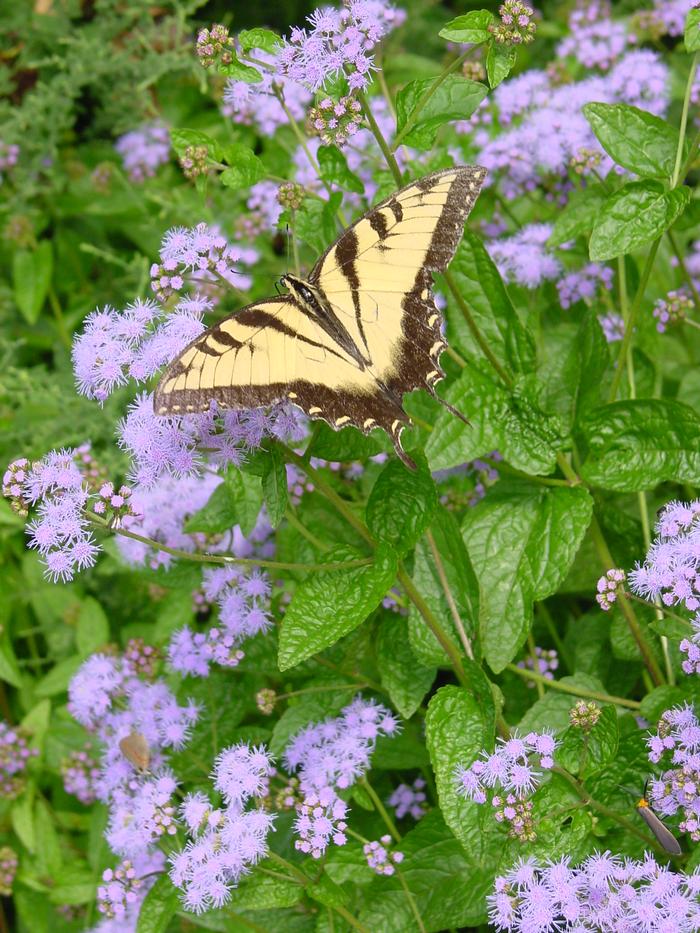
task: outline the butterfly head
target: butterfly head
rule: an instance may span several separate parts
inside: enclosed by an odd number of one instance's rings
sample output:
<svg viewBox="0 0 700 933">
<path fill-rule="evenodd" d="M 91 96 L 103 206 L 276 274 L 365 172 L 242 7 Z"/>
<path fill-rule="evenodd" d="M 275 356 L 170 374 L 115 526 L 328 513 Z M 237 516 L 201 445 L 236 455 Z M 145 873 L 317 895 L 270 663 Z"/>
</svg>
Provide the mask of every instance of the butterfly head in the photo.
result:
<svg viewBox="0 0 700 933">
<path fill-rule="evenodd" d="M 291 294 L 306 305 L 313 307 L 318 304 L 318 298 L 315 289 L 308 283 L 293 275 L 287 274 L 280 277 L 280 283 L 289 290 Z"/>
</svg>

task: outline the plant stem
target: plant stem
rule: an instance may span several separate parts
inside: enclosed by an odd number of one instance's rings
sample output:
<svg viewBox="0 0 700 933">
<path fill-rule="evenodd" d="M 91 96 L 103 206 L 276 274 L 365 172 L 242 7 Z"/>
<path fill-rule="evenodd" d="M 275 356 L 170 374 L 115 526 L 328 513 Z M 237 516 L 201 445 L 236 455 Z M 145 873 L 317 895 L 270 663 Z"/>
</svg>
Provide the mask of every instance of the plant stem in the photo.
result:
<svg viewBox="0 0 700 933">
<path fill-rule="evenodd" d="M 427 604 L 414 585 L 409 575 L 401 563 L 397 577 L 406 593 L 449 658 L 456 675 L 461 685 L 465 687 L 470 686 L 463 667 L 460 655 L 456 647 L 447 635 Z"/>
<path fill-rule="evenodd" d="M 687 627 L 689 632 L 693 632 L 693 627 L 689 620 L 669 610 L 665 605 L 662 604 L 658 607 L 662 615 L 681 623 Z M 650 604 L 647 600 L 637 596 L 628 590 L 624 590 L 624 597 L 649 608 Z"/>
<path fill-rule="evenodd" d="M 456 627 L 466 655 L 470 660 L 474 661 L 474 654 L 470 640 L 467 635 L 446 575 L 443 563 L 431 531 L 427 531 L 426 536 L 435 564 L 440 582 L 454 622 Z"/>
<path fill-rule="evenodd" d="M 512 388 L 513 380 L 496 357 L 472 316 L 468 306 L 450 271 L 446 269 L 443 273 L 443 278 L 462 313 L 473 337 L 479 348 L 507 388 Z"/>
<path fill-rule="evenodd" d="M 348 684 L 335 686 L 327 685 L 314 686 L 286 693 L 276 695 L 275 702 L 281 700 L 308 694 L 316 693 L 333 692 L 362 689 L 370 685 L 366 683 L 355 684 Z"/>
<path fill-rule="evenodd" d="M 692 294 L 696 310 L 700 313 L 700 295 L 694 281 L 687 268 L 683 254 L 679 247 L 673 231 L 669 228 L 666 232 L 673 251 L 678 263 L 680 269 Z"/>
<path fill-rule="evenodd" d="M 388 166 L 398 186 L 402 187 L 402 174 L 395 157 L 382 133 L 372 112 L 371 107 L 363 91 L 358 91 L 358 98 L 369 127 L 381 149 Z"/>
<path fill-rule="evenodd" d="M 540 673 L 538 661 L 534 639 L 531 631 L 529 631 L 527 637 L 528 649 L 533 666 L 532 668 L 533 672 Z M 538 698 L 541 699 L 545 696 L 545 692 L 543 684 L 539 677 L 535 678 L 527 678 L 534 682 L 538 694 Z M 543 678 L 543 680 L 548 678 Z"/>
<path fill-rule="evenodd" d="M 630 352 L 631 341 L 638 313 L 641 306 L 646 288 L 661 240 L 661 236 L 654 241 L 648 254 L 635 297 L 629 314 L 615 367 L 613 378 L 607 402 L 614 402 L 617 395 L 628 352 Z"/>
<path fill-rule="evenodd" d="M 646 667 L 651 675 L 652 679 L 656 686 L 663 685 L 665 681 L 660 668 L 642 631 L 635 613 L 629 602 L 624 599 L 618 603 L 642 655 Z M 591 532 L 598 555 L 604 570 L 610 569 L 616 566 L 615 562 L 610 552 L 596 517 L 594 516 L 591 523 Z"/>
<path fill-rule="evenodd" d="M 390 833 L 396 843 L 400 843 L 402 838 L 394 823 L 376 792 L 367 779 L 366 775 L 363 775 L 358 782 L 367 793 Z"/>
<path fill-rule="evenodd" d="M 467 57 L 473 53 L 475 47 L 471 47 L 448 66 L 437 76 L 433 82 L 420 97 L 412 111 L 409 119 L 403 128 L 396 136 L 391 148 L 395 151 L 402 141 L 414 127 L 418 116 L 428 102 L 448 76 L 460 67 Z"/>
<path fill-rule="evenodd" d="M 685 139 L 690 100 L 695 74 L 700 56 L 700 52 L 695 52 L 690 67 L 684 98 L 679 131 L 679 139 L 674 170 L 671 180 L 671 188 L 675 188 L 679 184 L 681 173 L 683 151 Z"/>
<path fill-rule="evenodd" d="M 285 519 L 307 540 L 319 551 L 324 551 L 328 550 L 328 545 L 318 539 L 313 533 L 308 530 L 298 518 L 293 508 L 289 505 L 285 512 Z"/>
<path fill-rule="evenodd" d="M 426 929 L 414 898 L 410 891 L 401 871 L 397 866 L 395 869 L 397 877 L 403 889 L 410 907 L 419 929 L 420 933 L 426 933 Z"/>
<path fill-rule="evenodd" d="M 253 558 L 239 558 L 224 554 L 201 553 L 191 552 L 169 546 L 157 541 L 122 528 L 114 528 L 107 522 L 88 512 L 87 517 L 95 524 L 104 529 L 108 529 L 121 536 L 135 540 L 176 557 L 200 563 L 212 563 L 228 565 L 233 564 L 244 566 L 263 567 L 275 570 L 302 571 L 316 572 L 345 569 L 355 567 L 366 566 L 372 563 L 371 558 L 360 558 L 355 560 L 310 564 L 282 562 Z"/>
<path fill-rule="evenodd" d="M 556 691 L 587 699 L 591 699 L 613 704 L 627 708 L 636 710 L 641 707 L 641 703 L 637 701 L 586 689 L 571 685 L 555 680 L 551 680 L 538 673 L 524 669 L 511 663 L 506 665 L 506 669 L 524 679 L 539 682 L 541 686 Z"/>
</svg>

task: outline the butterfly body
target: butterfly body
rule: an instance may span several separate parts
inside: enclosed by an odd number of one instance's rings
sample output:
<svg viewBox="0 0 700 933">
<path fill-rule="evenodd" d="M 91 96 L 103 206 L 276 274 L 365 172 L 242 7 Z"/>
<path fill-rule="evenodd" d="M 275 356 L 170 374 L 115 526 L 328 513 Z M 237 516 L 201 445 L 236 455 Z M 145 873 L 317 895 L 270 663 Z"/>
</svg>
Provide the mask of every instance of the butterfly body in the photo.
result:
<svg viewBox="0 0 700 933">
<path fill-rule="evenodd" d="M 249 305 L 197 337 L 164 372 L 153 400 L 156 414 L 167 415 L 209 410 L 212 401 L 222 408 L 250 408 L 282 401 L 292 402 L 313 418 L 322 418 L 337 430 L 350 424 L 366 433 L 379 426 L 391 436 L 398 455 L 409 467 L 414 465 L 401 446 L 399 433 L 411 422 L 402 405 L 404 393 L 421 387 L 435 394 L 435 384 L 444 376 L 438 360 L 446 345 L 443 334 L 443 319 L 432 294 L 432 273 L 445 270 L 457 249 L 466 220 L 487 174 L 480 166 L 462 166 L 429 175 L 409 184 L 367 212 L 337 239 L 318 261 L 307 279 L 288 274 L 280 280 L 290 293 Z"/>
</svg>

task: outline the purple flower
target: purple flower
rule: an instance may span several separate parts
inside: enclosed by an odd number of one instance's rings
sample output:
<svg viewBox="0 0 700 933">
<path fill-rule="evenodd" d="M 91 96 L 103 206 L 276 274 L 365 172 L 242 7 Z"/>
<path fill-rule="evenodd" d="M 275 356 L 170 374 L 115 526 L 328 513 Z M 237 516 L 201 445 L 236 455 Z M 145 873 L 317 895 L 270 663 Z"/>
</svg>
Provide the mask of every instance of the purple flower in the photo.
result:
<svg viewBox="0 0 700 933">
<path fill-rule="evenodd" d="M 10 144 L 0 139 L 0 184 L 2 181 L 2 173 L 15 166 L 19 158 L 20 148 L 17 144 Z"/>
<path fill-rule="evenodd" d="M 559 665 L 558 655 L 556 649 L 545 649 L 537 645 L 534 650 L 536 661 L 529 655 L 519 662 L 517 666 L 522 669 L 537 670 L 535 671 L 548 679 L 553 681 L 554 677 L 553 672 L 557 670 Z M 536 683 L 529 681 L 527 686 L 534 687 Z"/>
<path fill-rule="evenodd" d="M 283 74 L 316 92 L 327 82 L 345 71 L 350 89 L 365 88 L 369 85 L 369 77 L 375 67 L 371 51 L 387 32 L 405 20 L 405 12 L 380 0 L 349 0 L 348 5 L 339 11 L 328 7 L 316 10 L 307 19 L 310 29 L 293 28 L 277 56 L 277 63 Z"/>
<path fill-rule="evenodd" d="M 158 851 L 153 853 L 137 857 L 134 861 L 126 860 L 118 864 L 115 869 L 107 868 L 102 875 L 102 884 L 97 888 L 98 910 L 109 919 L 114 919 L 125 924 L 124 930 L 131 920 L 135 922 L 144 896 L 155 881 L 158 873 L 162 872 L 165 862 L 165 855 Z"/>
<path fill-rule="evenodd" d="M 690 503 L 674 502 L 668 503 L 661 512 L 657 525 L 657 538 L 652 542 L 643 565 L 638 564 L 629 575 L 630 586 L 634 593 L 652 602 L 659 598 L 668 606 L 680 604 L 694 612 L 700 609 L 700 525 L 700 499 Z"/>
<path fill-rule="evenodd" d="M 295 827 L 299 838 L 295 846 L 301 851 L 320 858 L 331 840 L 341 846 L 346 840 L 344 832 L 347 807 L 337 794 L 338 790 L 348 788 L 367 771 L 377 738 L 383 735 L 390 736 L 396 734 L 399 728 L 398 720 L 383 705 L 357 697 L 341 711 L 340 715 L 306 727 L 292 738 L 286 749 L 284 759 L 286 769 L 291 773 L 298 772 L 303 802 L 297 809 L 298 818 Z"/>
<path fill-rule="evenodd" d="M 233 118 L 235 123 L 255 126 L 262 136 L 272 135 L 278 127 L 285 125 L 289 122 L 288 112 L 297 121 L 303 121 L 312 96 L 308 88 L 301 83 L 280 72 L 279 67 L 278 56 L 256 48 L 248 53 L 257 60 L 267 63 L 268 68 L 259 68 L 250 62 L 249 67 L 257 68 L 261 77 L 260 82 L 250 83 L 233 79 L 229 79 L 224 90 L 222 112 L 225 116 Z M 284 108 L 275 92 L 275 88 L 284 100 Z"/>
<path fill-rule="evenodd" d="M 693 308 L 693 301 L 685 287 L 680 289 L 669 291 L 665 297 L 656 301 L 653 310 L 653 315 L 657 320 L 656 328 L 659 333 L 663 333 L 670 327 L 683 321 L 687 315 Z"/>
<path fill-rule="evenodd" d="M 366 843 L 363 847 L 363 852 L 370 868 L 378 875 L 390 876 L 395 874 L 396 870 L 395 866 L 403 861 L 404 856 L 402 852 L 395 850 L 391 851 L 392 837 L 389 835 L 384 835 L 379 840 Z"/>
<path fill-rule="evenodd" d="M 92 746 L 89 742 L 82 750 L 72 751 L 61 761 L 61 773 L 66 793 L 73 795 L 85 806 L 92 804 L 97 798 L 96 786 L 100 775 L 99 765 L 91 753 Z"/>
<path fill-rule="evenodd" d="M 122 135 L 115 144 L 115 149 L 122 159 L 124 168 L 132 181 L 137 182 L 142 182 L 148 177 L 154 176 L 158 167 L 169 160 L 170 146 L 169 134 L 167 128 L 159 124 L 154 123 Z"/>
<path fill-rule="evenodd" d="M 109 821 L 105 834 L 109 846 L 115 853 L 131 858 L 147 854 L 164 835 L 174 836 L 177 832 L 176 811 L 173 798 L 177 783 L 172 773 L 165 768 L 155 773 L 131 779 L 127 785 L 115 788 L 111 795 Z"/>
<path fill-rule="evenodd" d="M 700 612 L 691 621 L 691 625 L 693 629 L 693 634 L 689 639 L 685 638 L 680 641 L 679 648 L 681 652 L 687 656 L 682 663 L 683 671 L 687 674 L 700 674 Z"/>
<path fill-rule="evenodd" d="M 556 283 L 561 306 L 566 309 L 580 300 L 590 304 L 597 295 L 600 289 L 608 291 L 612 288 L 614 275 L 612 269 L 597 263 L 589 263 L 579 270 L 567 274 Z"/>
<path fill-rule="evenodd" d="M 557 278 L 561 270 L 560 263 L 546 248 L 546 243 L 552 232 L 552 227 L 547 224 L 530 224 L 511 237 L 491 241 L 488 245 L 489 252 L 506 282 L 514 281 L 528 288 L 535 288 L 544 281 Z"/>
<path fill-rule="evenodd" d="M 673 37 L 679 37 L 683 35 L 685 23 L 687 15 L 696 5 L 696 0 L 655 0 L 654 9 L 654 20 L 663 24 L 665 33 Z"/>
<path fill-rule="evenodd" d="M 597 589 L 596 600 L 603 611 L 609 611 L 617 598 L 619 588 L 624 585 L 626 578 L 624 570 L 617 568 L 613 568 L 600 577 L 597 584 Z"/>
<path fill-rule="evenodd" d="M 625 326 L 624 320 L 621 315 L 614 312 L 610 312 L 598 317 L 598 320 L 608 343 L 616 342 L 622 340 L 624 336 Z"/>
<path fill-rule="evenodd" d="M 0 849 L 0 895 L 8 897 L 12 894 L 13 885 L 19 862 L 18 855 L 13 849 L 8 846 L 2 846 Z"/>
<path fill-rule="evenodd" d="M 577 867 L 571 867 L 569 856 L 543 866 L 531 857 L 520 861 L 507 873 L 495 879 L 493 894 L 488 896 L 489 918 L 496 930 L 523 933 L 558 931 L 562 933 L 582 933 L 586 930 L 611 931 L 647 931 L 657 933 L 672 933 L 695 930 L 700 920 L 700 869 L 689 875 L 674 872 L 658 864 L 649 853 L 642 860 L 622 859 L 606 852 L 592 855 Z"/>
<path fill-rule="evenodd" d="M 680 832 L 688 832 L 693 841 L 700 841 L 700 724 L 692 706 L 686 704 L 681 707 L 675 707 L 665 712 L 658 723 L 657 732 L 648 737 L 649 759 L 654 765 L 665 759 L 672 766 L 650 782 L 648 794 L 650 803 L 662 817 L 674 816 L 680 812 L 682 816 L 679 826 Z"/>
<path fill-rule="evenodd" d="M 28 734 L 20 727 L 15 727 L 1 719 L 0 724 L 0 794 L 3 798 L 12 799 L 18 796 L 24 788 L 26 783 L 24 773 L 30 759 L 38 754 L 38 749 L 28 747 Z"/>
<path fill-rule="evenodd" d="M 624 23 L 612 20 L 610 16 L 611 12 L 609 2 L 594 1 L 581 3 L 573 10 L 569 19 L 570 35 L 560 42 L 557 48 L 557 55 L 561 57 L 571 56 L 587 68 L 597 68 L 607 72 L 626 50 L 629 41 Z"/>
<path fill-rule="evenodd" d="M 170 856 L 170 877 L 174 885 L 182 890 L 185 909 L 198 913 L 227 903 L 232 889 L 244 874 L 268 853 L 267 836 L 273 827 L 274 817 L 261 808 L 245 809 L 250 801 L 264 796 L 268 789 L 268 779 L 274 771 L 270 757 L 263 747 L 255 748 L 241 744 L 222 750 L 215 764 L 213 775 L 215 786 L 224 795 L 225 805 L 224 809 L 215 809 L 206 794 L 199 792 L 185 796 L 180 812 L 191 837 L 185 848 Z"/>
<path fill-rule="evenodd" d="M 393 792 L 386 802 L 393 808 L 397 819 L 402 819 L 409 814 L 414 820 L 420 820 L 425 813 L 426 795 L 424 791 L 426 781 L 417 777 L 411 785 L 401 783 Z"/>
</svg>

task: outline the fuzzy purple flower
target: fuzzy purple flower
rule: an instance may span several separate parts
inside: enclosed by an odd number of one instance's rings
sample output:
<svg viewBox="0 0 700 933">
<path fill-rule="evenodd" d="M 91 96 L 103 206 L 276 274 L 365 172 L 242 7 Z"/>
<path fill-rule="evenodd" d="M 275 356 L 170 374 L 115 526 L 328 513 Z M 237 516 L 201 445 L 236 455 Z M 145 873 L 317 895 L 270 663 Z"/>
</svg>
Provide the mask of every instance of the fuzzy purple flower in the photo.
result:
<svg viewBox="0 0 700 933">
<path fill-rule="evenodd" d="M 97 798 L 97 784 L 100 774 L 100 768 L 92 753 L 92 746 L 89 742 L 83 749 L 70 752 L 61 763 L 61 773 L 66 793 L 73 795 L 85 806 L 92 804 Z"/>
<path fill-rule="evenodd" d="M 278 127 L 288 124 L 290 114 L 298 122 L 303 121 L 307 107 L 313 97 L 305 85 L 279 71 L 278 56 L 259 49 L 252 49 L 249 54 L 257 60 L 267 64 L 267 69 L 250 63 L 260 73 L 260 81 L 252 83 L 229 78 L 224 91 L 222 110 L 223 115 L 232 118 L 236 124 L 252 125 L 264 136 L 272 135 Z M 284 107 L 278 96 L 283 98 Z"/>
<path fill-rule="evenodd" d="M 557 46 L 557 55 L 561 57 L 571 56 L 587 68 L 597 68 L 607 72 L 626 50 L 629 41 L 625 24 L 611 19 L 610 3 L 599 0 L 585 0 L 573 10 L 569 19 L 570 34 Z"/>
<path fill-rule="evenodd" d="M 520 860 L 511 870 L 495 879 L 494 890 L 488 897 L 489 919 L 496 930 L 529 933 L 552 931 L 559 933 L 582 933 L 586 931 L 647 931 L 655 933 L 676 933 L 695 930 L 700 922 L 700 869 L 689 875 L 674 872 L 656 862 L 652 855 L 646 854 L 642 860 L 624 859 L 606 852 L 593 854 L 577 867 L 571 867 L 569 856 L 542 866 L 532 857 Z"/>
<path fill-rule="evenodd" d="M 404 856 L 401 851 L 391 849 L 392 837 L 388 834 L 383 836 L 378 840 L 368 842 L 362 848 L 369 867 L 378 875 L 390 876 L 396 873 L 396 865 L 403 861 Z"/>
<path fill-rule="evenodd" d="M 567 309 L 580 300 L 590 304 L 601 290 L 609 291 L 612 287 L 614 275 L 612 269 L 597 263 L 588 263 L 579 270 L 567 274 L 556 283 L 561 307 Z"/>
<path fill-rule="evenodd" d="M 137 915 L 143 898 L 155 880 L 155 876 L 163 870 L 165 861 L 163 853 L 155 852 L 138 858 L 134 861 L 124 860 L 113 869 L 109 868 L 102 873 L 102 884 L 97 888 L 98 910 L 109 919 L 116 919 L 126 925 L 132 915 Z"/>
<path fill-rule="evenodd" d="M 693 612 L 700 610 L 700 499 L 689 503 L 671 502 L 664 507 L 657 522 L 657 536 L 650 546 L 643 564 L 638 564 L 629 575 L 630 586 L 634 593 L 652 602 L 659 598 L 666 606 L 681 605 Z"/>
<path fill-rule="evenodd" d="M 619 588 L 624 585 L 626 578 L 624 570 L 617 568 L 612 568 L 599 578 L 597 586 L 596 600 L 603 611 L 609 611 L 617 599 Z"/>
<path fill-rule="evenodd" d="M 20 147 L 16 144 L 10 144 L 0 139 L 0 183 L 2 180 L 2 173 L 14 167 L 19 159 Z"/>
<path fill-rule="evenodd" d="M 559 276 L 561 269 L 560 262 L 546 249 L 546 244 L 552 232 L 552 227 L 547 224 L 530 224 L 512 236 L 492 241 L 488 245 L 488 250 L 506 282 L 514 281 L 528 288 L 534 288 L 545 281 L 555 279 Z"/>
<path fill-rule="evenodd" d="M 158 167 L 168 162 L 170 151 L 170 140 L 167 128 L 159 124 L 151 124 L 124 134 L 116 141 L 115 148 L 122 159 L 124 168 L 132 182 L 142 183 L 146 178 L 154 176 Z"/>
<path fill-rule="evenodd" d="M 119 786 L 112 791 L 109 820 L 105 835 L 110 848 L 117 854 L 131 858 L 148 853 L 163 836 L 174 836 L 177 831 L 177 820 L 176 807 L 173 796 L 177 787 L 174 775 L 167 769 L 162 769 L 155 773 L 132 778 L 126 785 Z"/>
<path fill-rule="evenodd" d="M 599 322 L 605 338 L 608 343 L 616 342 L 622 340 L 624 336 L 625 326 L 624 320 L 621 315 L 615 312 L 610 312 L 598 317 Z"/>
<path fill-rule="evenodd" d="M 425 781 L 417 777 L 411 785 L 400 783 L 387 800 L 387 804 L 393 808 L 397 819 L 402 819 L 409 814 L 415 820 L 420 820 L 425 813 L 426 800 L 425 787 Z"/>
<path fill-rule="evenodd" d="M 533 670 L 550 680 L 554 680 L 554 672 L 558 669 L 559 663 L 557 651 L 554 649 L 545 649 L 537 645 L 534 650 L 535 658 L 529 655 L 522 660 L 518 662 L 517 666 L 522 669 Z M 534 681 L 528 681 L 527 685 L 531 687 L 535 686 Z"/>
<path fill-rule="evenodd" d="M 12 799 L 18 796 L 25 787 L 26 781 L 24 773 L 31 758 L 38 754 L 38 749 L 28 746 L 28 736 L 22 728 L 13 726 L 4 721 L 0 721 L 0 797 L 7 799 Z"/>
<path fill-rule="evenodd" d="M 658 724 L 657 731 L 648 738 L 649 760 L 654 764 L 665 761 L 672 766 L 650 782 L 648 793 L 649 801 L 661 817 L 671 817 L 681 813 L 679 831 L 688 833 L 693 841 L 700 841 L 700 724 L 692 706 L 687 704 L 665 711 Z"/>
</svg>

